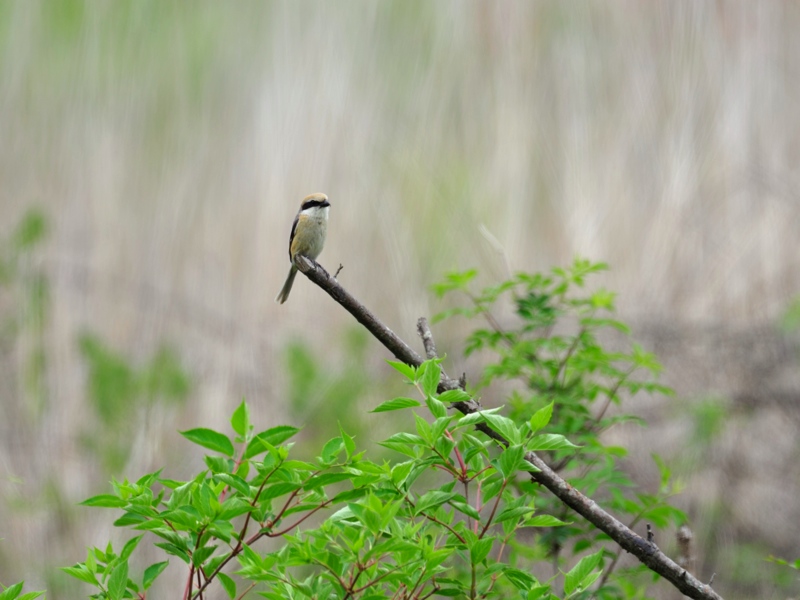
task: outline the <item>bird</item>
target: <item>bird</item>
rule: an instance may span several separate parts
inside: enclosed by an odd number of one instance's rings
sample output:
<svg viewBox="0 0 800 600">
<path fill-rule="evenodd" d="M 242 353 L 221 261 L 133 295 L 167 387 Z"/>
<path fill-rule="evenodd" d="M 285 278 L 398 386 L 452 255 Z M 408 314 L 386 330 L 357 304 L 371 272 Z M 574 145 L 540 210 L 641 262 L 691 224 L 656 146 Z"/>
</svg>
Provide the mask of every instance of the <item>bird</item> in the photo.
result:
<svg viewBox="0 0 800 600">
<path fill-rule="evenodd" d="M 315 193 L 307 196 L 303 199 L 300 209 L 293 223 L 289 240 L 289 254 L 291 265 L 286 281 L 275 299 L 277 303 L 284 304 L 288 298 L 297 272 L 295 261 L 297 256 L 303 256 L 315 260 L 320 254 L 325 243 L 330 203 L 327 196 L 323 193 Z"/>
</svg>

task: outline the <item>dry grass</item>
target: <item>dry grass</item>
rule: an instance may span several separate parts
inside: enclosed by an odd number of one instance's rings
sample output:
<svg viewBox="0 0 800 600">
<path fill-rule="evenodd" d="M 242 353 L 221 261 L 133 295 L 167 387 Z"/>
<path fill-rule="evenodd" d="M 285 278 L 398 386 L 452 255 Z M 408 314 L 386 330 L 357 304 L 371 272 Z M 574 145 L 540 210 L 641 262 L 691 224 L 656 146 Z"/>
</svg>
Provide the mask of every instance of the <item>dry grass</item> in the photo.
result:
<svg viewBox="0 0 800 600">
<path fill-rule="evenodd" d="M 28 2 L 0 4 L 0 232 L 9 230 L 28 206 L 40 205 L 51 218 L 52 233 L 43 257 L 52 285 L 52 315 L 47 329 L 49 404 L 31 439 L 0 444 L 3 470 L 28 480 L 21 495 L 36 495 L 50 479 L 67 506 L 98 489 L 71 434 L 87 419 L 82 368 L 74 339 L 86 327 L 134 357 L 147 356 L 165 338 L 177 346 L 198 380 L 190 412 L 160 415 L 152 426 L 159 436 L 189 425 L 222 423 L 243 394 L 255 402 L 255 417 L 271 423 L 285 418 L 280 352 L 286 340 L 300 335 L 335 364 L 341 350 L 336 340 L 350 320 L 305 281 L 299 281 L 287 306 L 272 303 L 288 268 L 286 250 L 289 225 L 302 195 L 322 190 L 332 198 L 331 232 L 322 263 L 345 266 L 340 279 L 407 339 L 413 339 L 415 318 L 438 310 L 426 287 L 448 270 L 477 266 L 488 281 L 505 275 L 505 259 L 513 270 L 542 270 L 579 254 L 611 263 L 613 271 L 602 283 L 619 291 L 622 314 L 642 321 L 756 326 L 772 321 L 798 291 L 800 122 L 800 6 L 794 2 L 499 2 L 197 3 L 190 9 L 177 2 Z M 54 521 L 35 510 L 0 533 L 22 558 L 0 553 L 0 578 L 12 577 L 37 556 L 62 565 L 77 559 L 74 549 L 106 539 L 102 525 L 73 545 L 50 531 Z M 135 454 L 131 473 L 163 464 L 157 446 Z M 482 225 L 501 243 L 504 257 L 479 233 Z M 459 332 L 445 330 L 439 347 L 455 344 Z"/>
</svg>

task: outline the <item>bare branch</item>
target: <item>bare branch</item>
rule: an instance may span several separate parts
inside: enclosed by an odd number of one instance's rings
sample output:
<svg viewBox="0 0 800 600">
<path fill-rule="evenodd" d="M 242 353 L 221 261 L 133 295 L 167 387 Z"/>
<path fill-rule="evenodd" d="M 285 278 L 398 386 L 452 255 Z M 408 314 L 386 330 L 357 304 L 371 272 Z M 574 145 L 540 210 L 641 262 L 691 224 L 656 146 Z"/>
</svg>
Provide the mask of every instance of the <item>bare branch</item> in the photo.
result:
<svg viewBox="0 0 800 600">
<path fill-rule="evenodd" d="M 656 546 L 640 536 L 604 510 L 590 498 L 582 494 L 558 475 L 534 452 L 526 452 L 525 459 L 539 471 L 530 473 L 532 481 L 545 487 L 564 503 L 610 537 L 649 568 L 663 577 L 686 596 L 698 600 L 723 600 L 709 585 L 701 582 L 659 550 Z M 317 263 L 305 257 L 298 257 L 295 263 L 301 272 L 325 291 L 360 323 L 399 360 L 415 367 L 423 362 L 422 358 L 350 294 Z M 480 405 L 473 400 L 466 402 L 455 402 L 451 406 L 464 414 L 470 414 L 480 410 Z M 506 447 L 508 441 L 484 422 L 475 427 Z M 439 391 L 459 388 L 459 380 L 449 379 L 442 370 Z"/>
</svg>

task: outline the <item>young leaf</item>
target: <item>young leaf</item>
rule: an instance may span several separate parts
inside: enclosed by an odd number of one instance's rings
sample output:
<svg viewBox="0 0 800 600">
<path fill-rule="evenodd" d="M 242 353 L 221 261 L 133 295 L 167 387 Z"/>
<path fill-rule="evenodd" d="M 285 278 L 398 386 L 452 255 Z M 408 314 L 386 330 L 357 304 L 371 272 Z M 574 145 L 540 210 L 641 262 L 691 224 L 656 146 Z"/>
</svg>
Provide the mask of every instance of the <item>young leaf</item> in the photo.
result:
<svg viewBox="0 0 800 600">
<path fill-rule="evenodd" d="M 264 452 L 268 451 L 274 447 L 279 445 L 293 436 L 300 430 L 295 427 L 283 425 L 272 428 L 261 432 L 255 435 L 248 445 L 244 454 L 244 458 L 250 458 Z"/>
<path fill-rule="evenodd" d="M 237 490 L 246 497 L 250 495 L 250 489 L 249 485 L 245 480 L 238 476 L 226 473 L 218 473 L 213 476 L 215 481 L 221 481 L 233 489 Z"/>
<path fill-rule="evenodd" d="M 228 596 L 233 600 L 236 596 L 236 584 L 232 578 L 225 574 L 221 572 L 217 573 L 217 577 Z"/>
<path fill-rule="evenodd" d="M 485 560 L 492 548 L 494 537 L 485 537 L 487 538 L 478 539 L 470 546 L 470 559 L 472 564 L 475 565 L 480 563 Z"/>
<path fill-rule="evenodd" d="M 386 362 L 393 368 L 400 373 L 405 376 L 407 380 L 411 382 L 415 381 L 416 372 L 415 368 L 402 362 L 396 361 L 387 360 Z"/>
<path fill-rule="evenodd" d="M 91 497 L 79 503 L 79 505 L 96 507 L 117 508 L 121 508 L 128 505 L 128 501 L 113 495 L 104 494 Z"/>
<path fill-rule="evenodd" d="M 328 441 L 324 446 L 321 455 L 322 462 L 326 465 L 329 465 L 335 462 L 339 454 L 344 448 L 344 443 L 341 438 L 337 436 Z"/>
<path fill-rule="evenodd" d="M 120 559 L 127 560 L 133 552 L 136 547 L 142 538 L 143 534 L 130 539 L 124 546 L 120 554 Z"/>
<path fill-rule="evenodd" d="M 354 453 L 356 448 L 353 437 L 352 437 L 345 432 L 340 423 L 339 424 L 340 434 L 345 446 L 346 454 L 349 459 Z"/>
<path fill-rule="evenodd" d="M 458 424 L 460 426 L 466 426 L 485 421 L 485 416 L 499 412 L 503 407 L 497 407 L 492 409 L 486 409 L 465 415 L 459 419 Z"/>
<path fill-rule="evenodd" d="M 221 433 L 205 428 L 194 429 L 180 432 L 184 437 L 197 444 L 213 451 L 219 452 L 227 456 L 232 457 L 234 453 L 234 448 L 230 439 Z"/>
<path fill-rule="evenodd" d="M 422 406 L 420 402 L 411 398 L 399 397 L 388 401 L 384 402 L 370 412 L 375 413 L 385 412 L 403 409 L 406 408 Z"/>
<path fill-rule="evenodd" d="M 155 580 L 166 568 L 169 564 L 168 560 L 163 562 L 155 563 L 147 567 L 144 572 L 143 581 L 143 587 L 146 591 L 152 585 Z"/>
<path fill-rule="evenodd" d="M 505 480 L 513 477 L 519 468 L 523 458 L 525 450 L 522 445 L 516 444 L 505 449 L 496 462 L 497 467 Z"/>
<path fill-rule="evenodd" d="M 231 419 L 231 425 L 234 431 L 240 436 L 244 437 L 251 430 L 249 409 L 244 399 L 234 412 Z"/>
<path fill-rule="evenodd" d="M 563 526 L 568 524 L 553 516 L 549 515 L 537 515 L 524 522 L 524 527 L 550 527 Z"/>
<path fill-rule="evenodd" d="M 556 434 L 542 434 L 533 437 L 527 444 L 527 449 L 531 451 L 546 451 L 567 448 L 576 448 L 580 447 L 573 444 L 562 435 Z"/>
<path fill-rule="evenodd" d="M 439 395 L 439 401 L 446 403 L 461 402 L 465 402 L 470 401 L 472 397 L 468 393 L 463 390 L 459 389 L 454 389 L 448 390 Z"/>
<path fill-rule="evenodd" d="M 128 567 L 127 560 L 120 562 L 113 570 L 108 581 L 108 595 L 110 600 L 122 600 L 128 581 Z"/>
<path fill-rule="evenodd" d="M 521 442 L 519 430 L 512 420 L 504 416 L 493 414 L 489 414 L 488 411 L 481 411 L 484 418 L 491 428 L 501 435 L 512 444 L 518 444 Z"/>
<path fill-rule="evenodd" d="M 453 492 L 446 492 L 437 490 L 433 490 L 426 493 L 420 498 L 418 500 L 415 507 L 415 513 L 419 514 L 426 510 L 439 506 L 447 502 L 457 495 Z"/>
<path fill-rule="evenodd" d="M 603 550 L 602 549 L 596 553 L 582 558 L 565 576 L 564 591 L 566 596 L 577 590 L 582 590 L 587 588 L 595 579 L 594 572 L 602 563 Z"/>
<path fill-rule="evenodd" d="M 434 417 L 438 418 L 447 417 L 447 409 L 445 405 L 440 401 L 434 397 L 428 396 L 426 400 L 427 405 Z"/>
<path fill-rule="evenodd" d="M 431 359 L 424 362 L 418 370 L 423 372 L 420 379 L 420 383 L 423 393 L 427 396 L 433 396 L 436 394 L 441 374 L 441 368 L 439 364 L 439 359 Z"/>
<path fill-rule="evenodd" d="M 10 586 L 0 593 L 0 600 L 13 600 L 17 599 L 18 595 L 22 590 L 24 582 L 20 582 Z"/>
<path fill-rule="evenodd" d="M 549 422 L 552 416 L 554 402 L 551 403 L 540 409 L 531 417 L 529 423 L 532 431 L 537 431 L 545 427 Z"/>
<path fill-rule="evenodd" d="M 72 567 L 63 567 L 60 569 L 71 576 L 84 582 L 95 586 L 100 585 L 94 572 L 89 571 L 85 565 L 77 564 Z"/>
</svg>

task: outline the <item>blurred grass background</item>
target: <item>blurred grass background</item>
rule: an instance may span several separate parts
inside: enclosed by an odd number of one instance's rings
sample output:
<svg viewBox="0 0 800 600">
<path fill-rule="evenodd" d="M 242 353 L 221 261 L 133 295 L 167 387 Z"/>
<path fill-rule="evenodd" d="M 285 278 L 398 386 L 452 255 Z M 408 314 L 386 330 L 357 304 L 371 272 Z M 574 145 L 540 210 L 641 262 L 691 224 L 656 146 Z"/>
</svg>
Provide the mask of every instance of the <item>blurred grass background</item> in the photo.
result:
<svg viewBox="0 0 800 600">
<path fill-rule="evenodd" d="M 613 266 L 601 284 L 620 293 L 618 305 L 643 343 L 663 356 L 678 401 L 649 400 L 628 408 L 651 420 L 651 430 L 618 433 L 641 454 L 642 481 L 656 477 L 647 457 L 654 449 L 682 465 L 688 486 L 680 501 L 694 519 L 702 570 L 728 598 L 786 597 L 780 575 L 766 574 L 765 554 L 798 557 L 796 345 L 776 325 L 798 291 L 800 114 L 800 5 L 796 2 L 416 2 L 236 2 L 21 0 L 0 3 L 0 232 L 8 275 L 0 292 L 0 316 L 6 320 L 0 357 L 0 582 L 26 579 L 50 590 L 49 598 L 76 597 L 55 568 L 81 560 L 87 545 L 106 543 L 111 523 L 75 503 L 104 490 L 111 475 L 133 477 L 169 464 L 178 478 L 202 465 L 174 431 L 198 426 L 226 429 L 227 418 L 244 396 L 261 428 L 286 422 L 307 426 L 308 439 L 331 432 L 337 418 L 360 434 L 361 443 L 380 438 L 381 422 L 362 412 L 391 395 L 396 380 L 383 363 L 384 353 L 317 289 L 300 277 L 286 306 L 272 303 L 288 269 L 287 236 L 301 197 L 324 190 L 332 201 L 330 233 L 321 261 L 329 268 L 345 265 L 338 279 L 408 341 L 415 341 L 415 319 L 441 310 L 428 288 L 448 270 L 478 267 L 484 282 L 498 281 L 510 270 L 543 270 L 581 255 Z M 460 360 L 463 327 L 452 321 L 435 332 L 453 372 L 479 373 L 480 365 Z M 23 229 L 39 222 L 28 244 Z"/>
</svg>

